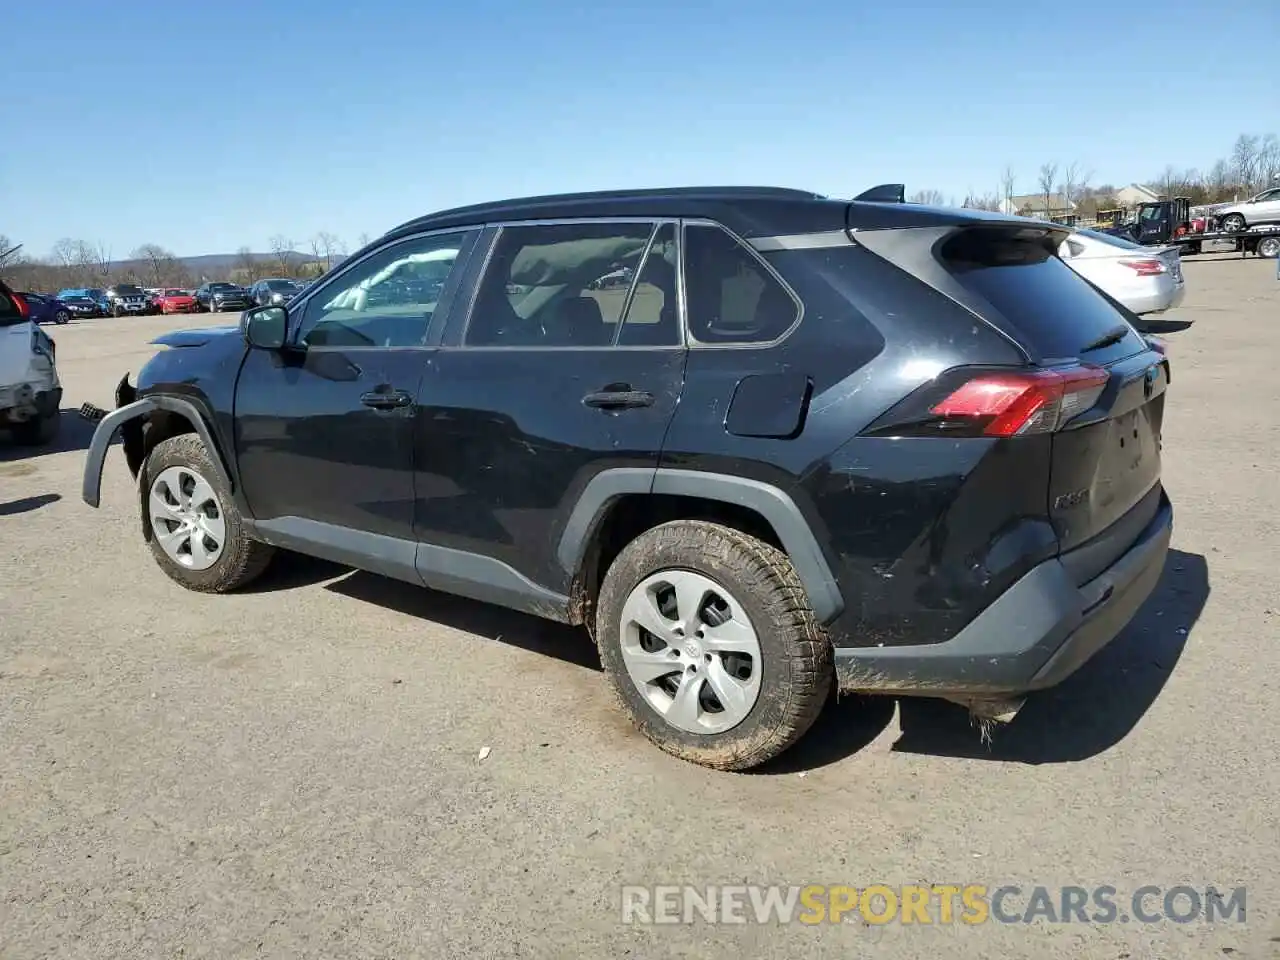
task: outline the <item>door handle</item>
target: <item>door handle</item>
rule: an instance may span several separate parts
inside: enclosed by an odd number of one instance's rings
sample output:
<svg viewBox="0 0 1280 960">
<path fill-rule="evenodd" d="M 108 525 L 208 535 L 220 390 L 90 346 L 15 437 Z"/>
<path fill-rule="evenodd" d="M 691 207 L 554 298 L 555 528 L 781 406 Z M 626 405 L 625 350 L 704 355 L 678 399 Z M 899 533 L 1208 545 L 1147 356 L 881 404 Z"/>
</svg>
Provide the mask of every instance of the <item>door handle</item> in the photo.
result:
<svg viewBox="0 0 1280 960">
<path fill-rule="evenodd" d="M 627 389 L 607 389 L 590 393 L 584 396 L 582 402 L 587 406 L 607 410 L 635 409 L 652 406 L 655 400 L 653 394 L 646 391 Z"/>
<path fill-rule="evenodd" d="M 360 399 L 363 405 L 376 409 L 393 409 L 407 406 L 412 403 L 412 396 L 404 391 L 372 391 L 363 394 Z"/>
</svg>

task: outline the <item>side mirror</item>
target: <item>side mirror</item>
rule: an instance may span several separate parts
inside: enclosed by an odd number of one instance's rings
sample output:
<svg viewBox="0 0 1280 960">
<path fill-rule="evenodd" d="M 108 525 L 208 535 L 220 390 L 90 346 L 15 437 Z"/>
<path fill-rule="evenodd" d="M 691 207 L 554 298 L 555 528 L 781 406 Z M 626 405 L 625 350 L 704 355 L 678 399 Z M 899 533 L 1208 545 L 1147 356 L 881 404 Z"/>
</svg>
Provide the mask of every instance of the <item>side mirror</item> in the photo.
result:
<svg viewBox="0 0 1280 960">
<path fill-rule="evenodd" d="M 284 308 L 277 306 L 267 306 L 248 310 L 244 315 L 243 326 L 245 340 L 252 347 L 270 350 L 279 350 L 285 346 L 288 328 L 288 314 Z"/>
</svg>

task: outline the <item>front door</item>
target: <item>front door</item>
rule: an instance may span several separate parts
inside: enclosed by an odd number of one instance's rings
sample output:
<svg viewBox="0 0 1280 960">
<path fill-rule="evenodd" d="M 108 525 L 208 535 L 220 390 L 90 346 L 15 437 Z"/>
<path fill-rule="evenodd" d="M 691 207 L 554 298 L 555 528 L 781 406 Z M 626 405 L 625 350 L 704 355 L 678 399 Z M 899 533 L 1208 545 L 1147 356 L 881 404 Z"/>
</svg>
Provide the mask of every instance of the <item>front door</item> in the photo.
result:
<svg viewBox="0 0 1280 960">
<path fill-rule="evenodd" d="M 474 239 L 474 234 L 453 232 L 401 240 L 371 252 L 289 308 L 292 350 L 250 350 L 239 377 L 235 405 L 235 443 L 245 495 L 255 521 L 269 540 L 377 568 L 362 561 L 361 552 L 395 553 L 411 542 L 413 519 L 413 441 L 419 383 L 433 349 L 429 336 L 436 307 L 446 292 L 455 261 Z"/>
<path fill-rule="evenodd" d="M 504 227 L 493 243 L 469 313 L 453 311 L 443 348 L 429 359 L 419 398 L 415 530 L 421 542 L 496 560 L 533 583 L 557 592 L 567 592 L 567 579 L 556 558 L 557 537 L 581 491 L 595 474 L 610 467 L 655 468 L 683 385 L 685 353 L 677 306 L 675 224 L 647 221 L 559 223 Z M 432 582 L 431 551 L 423 551 L 423 577 Z M 444 566 L 456 553 L 436 553 Z"/>
</svg>

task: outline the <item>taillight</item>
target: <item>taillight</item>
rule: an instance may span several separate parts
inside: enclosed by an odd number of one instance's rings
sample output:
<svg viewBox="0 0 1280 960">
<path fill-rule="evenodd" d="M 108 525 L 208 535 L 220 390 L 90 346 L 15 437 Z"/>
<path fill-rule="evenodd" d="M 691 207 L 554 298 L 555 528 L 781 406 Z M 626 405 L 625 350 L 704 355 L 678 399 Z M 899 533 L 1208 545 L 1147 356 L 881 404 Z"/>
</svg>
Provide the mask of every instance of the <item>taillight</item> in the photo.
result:
<svg viewBox="0 0 1280 960">
<path fill-rule="evenodd" d="M 29 320 L 31 315 L 30 312 L 30 306 L 22 295 L 18 293 L 12 293 L 10 298 L 13 302 L 18 313 L 24 320 Z"/>
<path fill-rule="evenodd" d="M 1082 365 L 1078 367 L 1022 373 L 993 373 L 980 375 L 968 381 L 931 408 L 930 413 L 944 421 L 958 422 L 985 436 L 1004 437 L 1054 432 L 1075 415 L 1094 406 L 1110 378 L 1102 368 Z"/>
<path fill-rule="evenodd" d="M 1119 261 L 1120 264 L 1131 269 L 1139 276 L 1156 276 L 1167 272 L 1167 266 L 1159 259 L 1124 259 Z"/>
</svg>

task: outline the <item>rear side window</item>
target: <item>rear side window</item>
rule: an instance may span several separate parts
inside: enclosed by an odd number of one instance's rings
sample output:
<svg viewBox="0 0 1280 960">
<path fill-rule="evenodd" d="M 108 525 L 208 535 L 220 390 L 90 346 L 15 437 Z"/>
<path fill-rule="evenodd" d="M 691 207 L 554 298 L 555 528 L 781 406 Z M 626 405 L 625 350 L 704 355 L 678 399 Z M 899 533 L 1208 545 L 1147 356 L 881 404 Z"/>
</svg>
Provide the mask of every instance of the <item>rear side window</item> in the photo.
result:
<svg viewBox="0 0 1280 960">
<path fill-rule="evenodd" d="M 689 330 L 694 340 L 706 344 L 755 344 L 773 342 L 790 330 L 800 317 L 800 306 L 789 291 L 755 254 L 724 230 L 716 226 L 690 224 L 685 229 L 685 275 Z"/>
<path fill-rule="evenodd" d="M 1140 352 L 1145 346 L 1140 336 L 1128 325 L 1128 317 L 1039 242 L 1017 239 L 1004 232 L 968 230 L 947 242 L 941 252 L 942 260 L 958 283 L 987 300 L 1020 334 L 1025 346 L 1044 359 L 1084 359 L 1090 362 L 1104 364 Z M 1123 336 L 1107 347 L 1086 349 L 1124 326 Z"/>
</svg>

